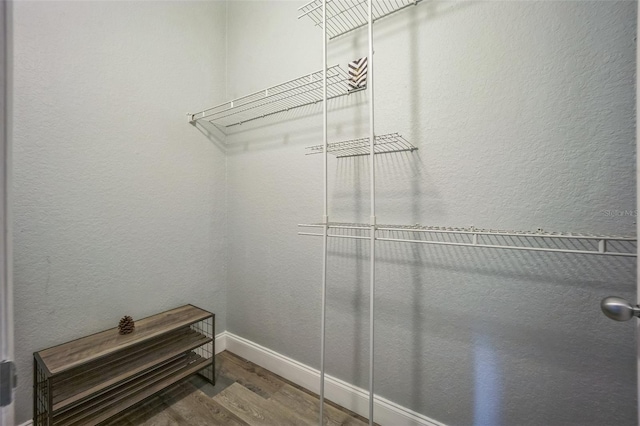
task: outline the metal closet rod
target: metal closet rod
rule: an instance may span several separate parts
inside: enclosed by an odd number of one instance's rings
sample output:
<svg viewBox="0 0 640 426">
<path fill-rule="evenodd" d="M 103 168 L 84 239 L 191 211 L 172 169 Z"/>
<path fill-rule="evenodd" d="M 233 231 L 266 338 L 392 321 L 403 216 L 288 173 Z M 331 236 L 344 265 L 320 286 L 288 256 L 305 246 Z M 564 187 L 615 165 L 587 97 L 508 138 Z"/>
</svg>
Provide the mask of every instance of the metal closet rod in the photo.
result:
<svg viewBox="0 0 640 426">
<path fill-rule="evenodd" d="M 637 253 L 614 251 L 610 250 L 611 242 L 629 243 L 637 250 L 637 237 L 619 236 L 605 236 L 570 233 L 506 231 L 468 228 L 436 227 L 431 227 L 392 225 L 380 225 L 375 228 L 376 232 L 384 232 L 388 234 L 401 232 L 405 233 L 428 234 L 454 234 L 467 235 L 471 237 L 469 242 L 452 241 L 442 241 L 392 237 L 388 236 L 375 236 L 376 241 L 402 242 L 411 243 L 504 249 L 582 254 L 590 254 L 629 257 L 637 257 Z M 557 239 L 564 240 L 597 242 L 597 248 L 590 250 L 519 245 L 515 243 L 511 245 L 483 243 L 477 238 L 482 236 L 491 237 L 510 237 L 530 239 Z M 333 229 L 363 231 L 369 231 L 372 226 L 364 224 L 330 224 L 328 228 Z M 332 238 L 355 239 L 370 239 L 371 236 L 336 234 L 327 234 Z M 325 225 L 311 224 L 300 224 L 299 227 L 308 228 L 315 228 Z M 318 236 L 323 234 L 308 232 L 299 232 L 298 235 L 309 236 Z"/>
</svg>

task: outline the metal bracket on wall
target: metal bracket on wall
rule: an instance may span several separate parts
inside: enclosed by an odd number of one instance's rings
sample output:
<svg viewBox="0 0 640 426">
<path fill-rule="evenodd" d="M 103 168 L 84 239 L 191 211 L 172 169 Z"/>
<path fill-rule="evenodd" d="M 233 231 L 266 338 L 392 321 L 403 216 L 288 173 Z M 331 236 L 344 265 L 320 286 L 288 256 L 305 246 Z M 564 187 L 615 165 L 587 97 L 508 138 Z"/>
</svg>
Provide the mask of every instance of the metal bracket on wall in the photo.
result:
<svg viewBox="0 0 640 426">
<path fill-rule="evenodd" d="M 0 407 L 8 406 L 12 403 L 13 399 L 13 390 L 17 384 L 17 376 L 14 362 L 8 361 L 2 361 L 0 364 Z"/>
</svg>

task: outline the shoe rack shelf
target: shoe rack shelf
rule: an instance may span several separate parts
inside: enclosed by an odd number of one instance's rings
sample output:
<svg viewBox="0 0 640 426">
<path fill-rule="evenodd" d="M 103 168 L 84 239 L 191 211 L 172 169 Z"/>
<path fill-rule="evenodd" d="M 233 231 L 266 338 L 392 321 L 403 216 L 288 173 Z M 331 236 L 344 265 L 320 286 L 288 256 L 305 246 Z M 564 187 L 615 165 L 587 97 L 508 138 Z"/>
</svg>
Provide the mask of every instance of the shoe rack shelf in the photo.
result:
<svg viewBox="0 0 640 426">
<path fill-rule="evenodd" d="M 77 425 L 87 426 L 96 425 L 133 406 L 162 390 L 198 372 L 213 384 L 214 380 L 215 353 L 213 332 L 215 324 L 215 315 L 192 305 L 187 305 L 137 321 L 134 332 L 126 335 L 120 335 L 117 327 L 34 353 L 34 425 Z"/>
</svg>

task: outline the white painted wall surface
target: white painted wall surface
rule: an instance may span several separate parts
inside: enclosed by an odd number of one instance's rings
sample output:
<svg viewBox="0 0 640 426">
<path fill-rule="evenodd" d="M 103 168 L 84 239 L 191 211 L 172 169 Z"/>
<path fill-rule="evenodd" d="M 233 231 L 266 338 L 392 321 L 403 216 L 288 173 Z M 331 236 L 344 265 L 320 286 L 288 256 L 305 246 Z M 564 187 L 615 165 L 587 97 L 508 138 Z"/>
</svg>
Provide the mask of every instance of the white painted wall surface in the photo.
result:
<svg viewBox="0 0 640 426">
<path fill-rule="evenodd" d="M 9 123 L 11 122 L 12 114 L 11 98 L 12 80 L 10 71 L 12 67 L 10 62 L 12 41 L 11 19 L 11 4 L 3 1 L 0 5 L 0 220 L 2 231 L 0 239 L 0 361 L 6 361 L 13 362 L 15 358 L 14 343 L 13 300 L 12 257 L 12 234 L 11 205 L 9 189 L 11 188 L 11 135 Z M 15 409 L 13 389 L 9 389 L 11 402 L 0 407 L 0 426 L 11 425 L 15 424 Z M 0 399 L 4 400 L 6 389 L 0 391 Z"/>
<path fill-rule="evenodd" d="M 31 352 L 113 325 L 125 312 L 140 317 L 193 300 L 217 313 L 218 332 L 225 329 L 306 364 L 318 366 L 321 241 L 297 236 L 296 223 L 321 220 L 321 157 L 304 156 L 304 146 L 320 143 L 320 109 L 313 107 L 250 125 L 228 139 L 226 189 L 224 152 L 181 119 L 182 114 L 260 89 L 321 68 L 320 30 L 296 18 L 298 2 L 230 1 L 225 34 L 225 4 L 213 2 L 18 2 L 15 6 L 15 203 L 14 207 L 17 356 L 21 376 L 17 408 L 19 423 L 31 416 Z M 606 215 L 606 211 L 635 210 L 634 161 L 634 94 L 636 5 L 632 2 L 426 2 L 376 24 L 376 117 L 378 134 L 399 131 L 421 149 L 416 153 L 378 157 L 378 222 L 633 234 L 635 217 Z M 599 299 L 611 294 L 634 299 L 635 260 L 571 255 L 387 244 L 379 246 L 377 392 L 384 397 L 449 425 L 567 425 L 636 424 L 635 352 L 633 326 L 609 321 L 599 311 Z M 354 384 L 367 387 L 367 244 L 337 239 L 331 241 L 327 373 Z M 337 221 L 365 221 L 368 215 L 367 159 L 330 160 L 331 218 Z M 331 140 L 363 136 L 368 124 L 364 93 L 332 102 Z M 330 63 L 343 63 L 365 55 L 367 39 L 362 31 L 330 44 Z"/>
<path fill-rule="evenodd" d="M 632 2 L 427 2 L 376 23 L 376 122 L 378 134 L 398 131 L 419 148 L 419 152 L 378 157 L 378 223 L 438 225 L 623 234 L 635 234 L 635 216 L 611 216 L 607 211 L 635 210 L 634 155 L 634 95 L 636 4 Z M 379 243 L 376 390 L 381 396 L 449 425 L 636 425 L 635 338 L 632 324 L 613 323 L 600 313 L 599 299 L 612 294 L 635 299 L 635 259 Z M 321 143 L 322 130 L 318 106 L 249 125 L 228 139 L 229 267 L 227 330 L 311 366 L 319 366 L 321 239 L 297 236 L 296 223 L 322 220 L 321 156 L 305 156 L 305 146 Z M 321 68 L 321 33 L 308 22 L 296 21 L 298 2 L 230 1 L 228 14 L 228 94 L 231 99 Z M 368 332 L 368 243 L 331 240 L 329 265 L 327 373 L 366 388 Z M 330 218 L 335 221 L 366 221 L 369 211 L 367 158 L 330 160 Z M 366 135 L 368 119 L 364 94 L 334 102 L 329 120 L 331 141 Z M 364 30 L 329 44 L 329 64 L 346 63 L 367 53 Z"/>
<path fill-rule="evenodd" d="M 225 3 L 213 2 L 18 2 L 14 7 L 15 55 L 14 123 L 15 311 L 19 381 L 16 420 L 20 423 L 31 417 L 31 364 L 34 351 L 113 326 L 125 313 L 138 318 L 191 302 L 217 313 L 217 331 L 225 330 L 225 241 L 225 156 L 221 150 L 186 123 L 185 113 L 225 100 Z"/>
</svg>

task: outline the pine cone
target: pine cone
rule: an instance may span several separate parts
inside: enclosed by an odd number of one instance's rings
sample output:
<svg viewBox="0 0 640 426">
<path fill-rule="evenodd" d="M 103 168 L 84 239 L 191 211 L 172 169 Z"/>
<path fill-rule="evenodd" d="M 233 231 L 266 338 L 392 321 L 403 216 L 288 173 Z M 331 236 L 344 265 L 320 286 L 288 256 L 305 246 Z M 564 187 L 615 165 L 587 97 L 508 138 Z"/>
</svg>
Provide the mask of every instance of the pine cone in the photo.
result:
<svg viewBox="0 0 640 426">
<path fill-rule="evenodd" d="M 134 321 L 132 317 L 127 315 L 123 317 L 120 321 L 118 326 L 119 330 L 119 334 L 123 335 L 132 333 L 134 331 L 135 325 Z"/>
</svg>

